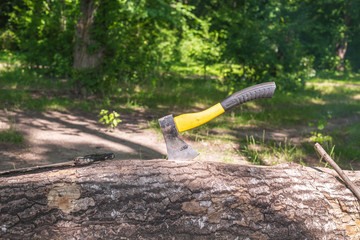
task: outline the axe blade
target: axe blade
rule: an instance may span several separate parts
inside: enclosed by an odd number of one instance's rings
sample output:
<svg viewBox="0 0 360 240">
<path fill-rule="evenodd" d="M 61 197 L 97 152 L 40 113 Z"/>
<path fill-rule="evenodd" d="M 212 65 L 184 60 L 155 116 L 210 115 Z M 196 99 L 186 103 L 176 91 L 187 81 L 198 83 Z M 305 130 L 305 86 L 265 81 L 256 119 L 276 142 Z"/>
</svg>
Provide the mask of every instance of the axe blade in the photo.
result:
<svg viewBox="0 0 360 240">
<path fill-rule="evenodd" d="M 167 149 L 168 157 L 169 160 L 191 160 L 195 158 L 195 157 L 199 155 L 199 153 L 186 143 L 179 137 L 179 132 L 176 126 L 174 119 L 172 115 L 168 115 L 158 120 L 164 137 Z"/>
</svg>

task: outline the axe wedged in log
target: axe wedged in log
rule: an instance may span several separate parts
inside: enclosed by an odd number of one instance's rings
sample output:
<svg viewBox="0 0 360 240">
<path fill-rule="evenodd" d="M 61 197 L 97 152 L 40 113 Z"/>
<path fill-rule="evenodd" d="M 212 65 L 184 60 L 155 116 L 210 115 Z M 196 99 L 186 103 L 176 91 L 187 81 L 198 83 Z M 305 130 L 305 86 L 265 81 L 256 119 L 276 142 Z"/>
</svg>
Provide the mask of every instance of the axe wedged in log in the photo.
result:
<svg viewBox="0 0 360 240">
<path fill-rule="evenodd" d="M 203 111 L 196 113 L 191 113 L 180 115 L 174 118 L 171 114 L 159 119 L 159 123 L 165 140 L 169 160 L 190 160 L 196 157 L 199 153 L 186 143 L 179 137 L 179 133 L 199 126 L 207 122 L 234 107 L 238 105 L 252 100 L 264 98 L 272 98 L 273 95 L 276 88 L 275 82 L 266 82 L 249 87 L 239 91 L 231 95 L 219 103 Z"/>
</svg>

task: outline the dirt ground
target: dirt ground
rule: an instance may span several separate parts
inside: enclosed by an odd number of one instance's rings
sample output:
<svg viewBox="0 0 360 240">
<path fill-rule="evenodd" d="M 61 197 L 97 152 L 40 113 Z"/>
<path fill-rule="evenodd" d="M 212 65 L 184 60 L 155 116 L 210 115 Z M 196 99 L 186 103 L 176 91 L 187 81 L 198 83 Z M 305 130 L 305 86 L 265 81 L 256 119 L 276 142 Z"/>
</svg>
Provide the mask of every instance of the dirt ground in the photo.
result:
<svg viewBox="0 0 360 240">
<path fill-rule="evenodd" d="M 117 160 L 132 159 L 148 160 L 153 159 L 166 159 L 166 147 L 161 133 L 148 129 L 148 121 L 159 118 L 160 117 L 143 112 L 120 113 L 123 121 L 118 128 L 111 132 L 103 125 L 98 122 L 98 116 L 88 113 L 76 111 L 70 112 L 51 111 L 47 112 L 21 111 L 8 111 L 0 110 L 0 131 L 6 129 L 11 125 L 24 136 L 24 144 L 18 144 L 0 143 L 0 171 L 71 161 L 76 157 L 97 153 L 114 153 Z M 194 141 L 183 136 L 184 140 L 201 153 L 195 160 L 219 161 L 243 164 L 250 164 L 245 158 L 236 153 L 239 148 L 238 144 L 220 141 Z M 281 141 L 286 138 L 296 144 L 305 133 L 312 130 L 305 125 L 298 128 L 266 130 L 266 138 Z M 259 137 L 263 134 L 263 130 L 246 127 L 230 134 L 236 139 L 252 135 Z M 358 116 L 353 119 L 335 119 L 326 127 L 330 128 L 351 122 L 359 121 Z M 213 131 L 212 134 L 218 135 L 231 133 Z M 313 161 L 318 162 L 315 153 Z"/>
<path fill-rule="evenodd" d="M 6 112 L 2 110 L 0 113 L 0 131 L 9 128 L 10 124 L 18 131 L 22 133 L 24 137 L 24 144 L 18 144 L 0 143 L 0 171 L 28 167 L 71 161 L 76 157 L 97 153 L 106 153 L 111 152 L 115 154 L 115 159 L 119 160 L 124 159 L 141 159 L 145 160 L 154 159 L 166 159 L 166 147 L 163 139 L 160 133 L 148 129 L 148 121 L 157 118 L 153 116 L 139 112 L 129 113 L 121 113 L 120 117 L 123 121 L 118 128 L 111 132 L 105 126 L 98 122 L 98 117 L 89 113 L 79 112 L 67 112 L 51 111 L 47 112 L 19 111 Z M 230 144 L 221 144 L 201 142 L 196 142 L 186 139 L 186 141 L 196 149 L 200 149 L 201 156 L 196 159 L 201 160 L 201 159 L 214 160 L 222 160 L 226 157 L 234 159 L 238 162 L 244 164 L 249 164 L 246 160 L 230 152 L 224 154 L 222 150 L 234 147 Z M 202 153 L 201 149 L 210 149 Z"/>
</svg>

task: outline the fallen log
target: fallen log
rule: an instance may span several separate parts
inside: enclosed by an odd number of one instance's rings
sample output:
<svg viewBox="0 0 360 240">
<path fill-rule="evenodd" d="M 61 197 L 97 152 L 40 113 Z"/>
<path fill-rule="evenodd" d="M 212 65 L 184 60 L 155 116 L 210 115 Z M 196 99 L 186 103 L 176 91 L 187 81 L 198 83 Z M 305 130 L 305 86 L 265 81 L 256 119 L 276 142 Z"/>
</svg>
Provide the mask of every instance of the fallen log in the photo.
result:
<svg viewBox="0 0 360 240">
<path fill-rule="evenodd" d="M 180 162 L 160 160 L 142 161 L 136 160 L 98 162 L 88 166 L 63 167 L 59 169 L 39 169 L 24 173 L 12 173 L 0 176 L 0 239 L 360 239 L 360 204 L 352 193 L 335 175 L 331 169 L 316 169 L 294 164 L 285 164 L 271 167 L 249 166 L 211 162 Z M 352 181 L 359 185 L 360 172 L 346 172 Z"/>
</svg>

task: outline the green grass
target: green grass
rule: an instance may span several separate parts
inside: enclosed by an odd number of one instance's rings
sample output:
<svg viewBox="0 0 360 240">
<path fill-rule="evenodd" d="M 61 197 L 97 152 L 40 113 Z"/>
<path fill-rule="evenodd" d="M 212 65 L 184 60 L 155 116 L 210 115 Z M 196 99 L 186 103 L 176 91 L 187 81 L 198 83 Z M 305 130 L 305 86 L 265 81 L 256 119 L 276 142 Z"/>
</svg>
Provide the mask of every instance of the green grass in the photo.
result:
<svg viewBox="0 0 360 240">
<path fill-rule="evenodd" d="M 202 79 L 184 78 L 176 74 L 167 76 L 162 81 L 158 80 L 146 81 L 139 83 L 129 81 L 120 83 L 117 91 L 103 96 L 89 96 L 85 99 L 81 96 L 76 95 L 72 90 L 71 79 L 56 78 L 52 78 L 33 70 L 20 66 L 22 65 L 0 65 L 0 108 L 15 109 L 26 109 L 39 111 L 52 110 L 64 110 L 74 108 L 90 111 L 95 108 L 98 111 L 103 108 L 124 109 L 127 111 L 143 109 L 155 109 L 163 112 L 172 111 L 171 106 L 186 109 L 199 109 L 215 103 L 217 99 L 224 98 L 226 94 L 224 87 L 219 85 L 217 80 L 208 79 L 205 83 Z M 5 59 L 4 54 L 0 54 L 0 62 L 18 63 L 18 60 L 13 60 L 13 56 L 9 56 Z"/>
<path fill-rule="evenodd" d="M 20 133 L 16 131 L 12 128 L 6 130 L 0 131 L 0 142 L 11 143 L 22 143 L 23 141 L 23 135 Z"/>
<path fill-rule="evenodd" d="M 225 75 L 234 74 L 241 76 L 244 72 L 244 70 L 241 65 L 233 64 L 228 63 L 230 64 L 215 64 L 207 67 L 206 70 L 206 74 L 205 78 L 217 78 L 221 80 L 222 82 L 225 77 Z M 200 78 L 204 78 L 204 69 L 203 65 L 201 65 L 193 63 L 178 63 L 172 66 L 171 67 L 171 71 L 179 73 L 182 75 L 187 76 L 197 77 Z"/>
<path fill-rule="evenodd" d="M 163 75 L 161 79 L 154 78 L 138 83 L 130 81 L 122 82 L 113 93 L 102 96 L 89 96 L 85 98 L 72 93 L 71 79 L 52 78 L 21 66 L 21 55 L 2 53 L 0 57 L 0 63 L 8 63 L 0 68 L 0 109 L 25 109 L 39 111 L 80 109 L 96 113 L 103 109 L 115 110 L 120 113 L 127 111 L 144 111 L 160 117 L 169 114 L 177 115 L 184 113 L 201 111 L 221 101 L 231 93 L 240 90 L 243 86 L 230 87 L 222 83 L 221 78 L 227 66 L 216 65 L 209 67 L 207 71 L 212 77 L 203 78 L 203 66 L 174 66 L 171 74 Z M 350 120 L 360 116 L 360 74 L 351 73 L 321 72 L 315 77 L 309 78 L 304 89 L 291 93 L 276 91 L 273 99 L 253 101 L 239 106 L 230 112 L 222 115 L 202 126 L 184 133 L 187 137 L 197 141 L 216 140 L 227 142 L 231 141 L 241 143 L 238 153 L 247 156 L 251 162 L 259 164 L 271 156 L 278 156 L 277 159 L 306 163 L 307 156 L 314 155 L 313 143 L 308 139 L 315 134 L 310 131 L 303 133 L 301 141 L 295 145 L 291 142 L 256 139 L 251 140 L 260 147 L 254 153 L 251 141 L 245 139 L 243 132 L 247 132 L 250 127 L 260 131 L 266 129 L 299 128 L 299 132 L 309 125 L 317 126 L 320 121 L 331 122 L 337 119 Z M 360 124 L 352 121 L 348 124 L 341 124 L 330 129 L 315 130 L 324 136 L 330 136 L 332 140 L 326 150 L 330 151 L 335 144 L 334 152 L 339 158 L 339 162 L 343 167 L 351 164 L 360 163 Z M 156 118 L 148 124 L 151 128 L 159 130 Z M 241 71 L 240 66 L 233 66 L 234 71 Z"/>
<path fill-rule="evenodd" d="M 262 139 L 257 139 L 253 136 L 246 136 L 246 140 L 241 142 L 242 148 L 240 149 L 240 153 L 248 157 L 249 161 L 256 165 L 275 165 L 280 163 L 291 162 L 303 162 L 303 159 L 306 157 L 303 151 L 295 145 L 285 139 L 283 142 L 269 141 L 265 141 L 265 131 L 264 131 Z"/>
<path fill-rule="evenodd" d="M 34 71 L 14 66 L 9 67 L 4 67 L 0 68 L 0 108 L 13 109 L 25 109 L 38 111 L 53 110 L 64 110 L 73 108 L 77 108 L 87 110 L 92 109 L 95 104 L 96 106 L 96 101 L 85 101 L 81 98 L 75 97 L 69 92 L 70 86 L 66 81 L 66 79 L 59 79 L 49 78 L 37 73 Z"/>
<path fill-rule="evenodd" d="M 355 123 L 351 124 L 335 129 L 328 134 L 331 135 L 333 139 L 333 143 L 335 147 L 335 153 L 342 159 L 349 159 L 349 164 L 353 164 L 360 161 L 360 122 Z"/>
</svg>

